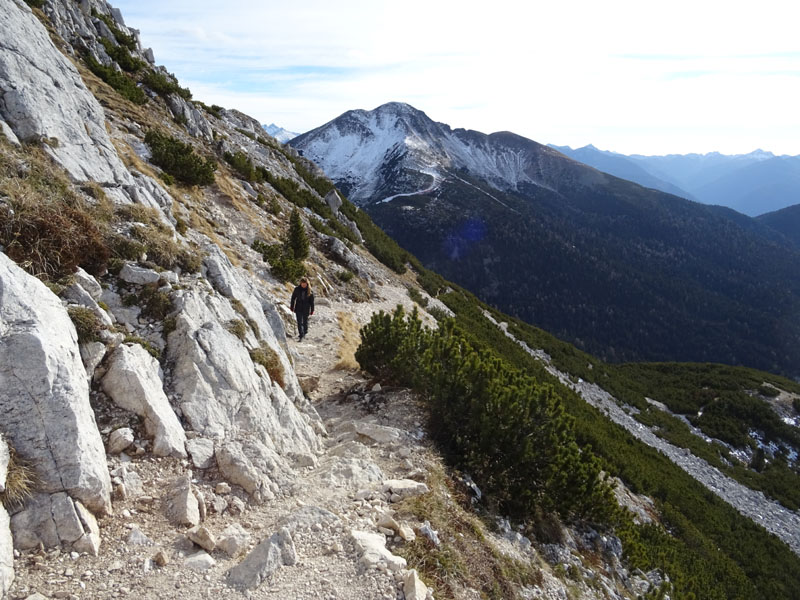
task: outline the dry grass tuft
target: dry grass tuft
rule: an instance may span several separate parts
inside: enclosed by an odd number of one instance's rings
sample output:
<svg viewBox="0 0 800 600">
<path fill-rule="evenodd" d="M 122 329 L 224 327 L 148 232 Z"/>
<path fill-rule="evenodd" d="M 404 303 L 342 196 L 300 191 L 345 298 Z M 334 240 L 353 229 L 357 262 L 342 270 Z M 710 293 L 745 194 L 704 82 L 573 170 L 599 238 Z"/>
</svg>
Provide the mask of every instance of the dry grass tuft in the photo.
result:
<svg viewBox="0 0 800 600">
<path fill-rule="evenodd" d="M 266 369 L 271 379 L 277 383 L 280 387 L 285 389 L 284 371 L 277 354 L 274 350 L 265 343 L 263 343 L 258 348 L 249 350 L 252 361 L 262 366 Z"/>
<path fill-rule="evenodd" d="M 359 346 L 361 341 L 359 332 L 360 328 L 357 322 L 348 314 L 344 312 L 337 312 L 337 319 L 343 335 L 337 352 L 338 362 L 335 364 L 334 369 L 355 371 L 360 368 L 358 363 L 355 358 L 355 352 Z"/>
<path fill-rule="evenodd" d="M 0 494 L 0 502 L 8 510 L 19 507 L 26 499 L 32 495 L 36 485 L 36 477 L 35 472 L 31 465 L 20 459 L 13 447 L 9 444 L 8 446 L 10 455 L 5 485 L 5 491 Z"/>
</svg>

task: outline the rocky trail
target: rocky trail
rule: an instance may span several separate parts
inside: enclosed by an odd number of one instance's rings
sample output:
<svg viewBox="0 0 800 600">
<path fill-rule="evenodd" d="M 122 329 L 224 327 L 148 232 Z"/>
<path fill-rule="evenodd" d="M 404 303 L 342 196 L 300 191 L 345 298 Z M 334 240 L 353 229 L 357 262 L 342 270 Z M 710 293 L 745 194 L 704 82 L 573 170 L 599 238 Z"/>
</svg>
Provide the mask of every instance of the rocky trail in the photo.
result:
<svg viewBox="0 0 800 600">
<path fill-rule="evenodd" d="M 429 462 L 435 460 L 422 433 L 418 407 L 408 393 L 382 391 L 379 384 L 369 385 L 357 371 L 336 368 L 340 346 L 353 343 L 340 323 L 365 324 L 373 311 L 411 303 L 404 289 L 383 286 L 381 302 L 360 305 L 321 298 L 305 341 L 287 341 L 300 379 L 325 424 L 324 449 L 313 464 L 299 469 L 293 485 L 263 504 L 250 503 L 244 491 L 223 481 L 216 467 L 200 468 L 189 459 L 162 458 L 143 453 L 119 454 L 108 463 L 117 486 L 113 516 L 100 520 L 101 555 L 56 550 L 15 553 L 16 580 L 10 598 L 109 598 L 142 597 L 146 598 L 235 597 L 262 598 L 425 598 L 424 587 L 405 566 L 405 561 L 387 551 L 384 539 L 394 544 L 414 535 L 411 525 L 392 520 L 392 500 L 428 491 L 423 481 Z M 191 527 L 191 510 L 175 507 L 187 524 L 178 527 L 167 517 L 176 498 L 175 481 L 183 481 L 200 498 L 198 526 Z M 244 559 L 257 546 L 263 560 Z"/>
</svg>

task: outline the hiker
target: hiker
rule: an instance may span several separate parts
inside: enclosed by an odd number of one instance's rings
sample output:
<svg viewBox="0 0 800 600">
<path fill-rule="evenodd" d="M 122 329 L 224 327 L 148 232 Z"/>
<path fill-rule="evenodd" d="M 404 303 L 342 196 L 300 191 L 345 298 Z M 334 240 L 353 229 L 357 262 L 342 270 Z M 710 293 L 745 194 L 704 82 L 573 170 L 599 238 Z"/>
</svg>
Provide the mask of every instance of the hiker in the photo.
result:
<svg viewBox="0 0 800 600">
<path fill-rule="evenodd" d="M 314 296 L 306 277 L 302 277 L 298 286 L 294 290 L 291 297 L 290 308 L 296 314 L 299 337 L 300 341 L 307 334 L 308 328 L 308 316 L 314 314 Z"/>
</svg>

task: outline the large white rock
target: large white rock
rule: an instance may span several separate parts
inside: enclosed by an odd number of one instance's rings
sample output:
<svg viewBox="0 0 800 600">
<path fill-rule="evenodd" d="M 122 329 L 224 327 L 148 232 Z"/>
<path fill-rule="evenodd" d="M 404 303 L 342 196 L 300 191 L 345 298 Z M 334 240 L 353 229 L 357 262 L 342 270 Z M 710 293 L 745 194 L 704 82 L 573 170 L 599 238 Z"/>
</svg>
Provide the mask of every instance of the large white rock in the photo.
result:
<svg viewBox="0 0 800 600">
<path fill-rule="evenodd" d="M 39 491 L 48 494 L 64 491 L 96 513 L 108 513 L 111 508 L 110 495 L 111 487 L 103 445 L 89 401 L 89 387 L 79 351 L 75 329 L 59 299 L 40 281 L 24 272 L 4 254 L 0 252 L 0 411 L 4 432 L 20 456 L 35 465 Z"/>
<path fill-rule="evenodd" d="M 382 562 L 392 571 L 398 571 L 405 568 L 407 564 L 405 559 L 391 553 L 385 546 L 386 538 L 381 534 L 356 530 L 352 530 L 351 535 L 357 551 L 361 554 L 359 562 L 363 570 L 368 570 Z"/>
<path fill-rule="evenodd" d="M 271 575 L 278 569 L 285 565 L 294 565 L 297 560 L 296 550 L 291 535 L 287 529 L 283 528 L 256 546 L 240 564 L 230 570 L 228 574 L 228 584 L 236 588 L 252 590 L 257 588 Z"/>
<path fill-rule="evenodd" d="M 8 468 L 10 460 L 10 453 L 6 442 L 1 432 L 0 434 L 0 493 L 4 493 Z"/>
<path fill-rule="evenodd" d="M 75 67 L 53 44 L 46 29 L 22 0 L 5 0 L 0 15 L 0 38 L 2 45 L 0 56 L 0 114 L 21 141 L 47 140 L 43 147 L 76 181 L 94 181 L 107 184 L 130 184 L 132 178 L 118 156 L 105 127 L 105 116 L 99 103 L 86 87 Z"/>
<path fill-rule="evenodd" d="M 48 548 L 62 544 L 72 545 L 74 549 L 80 552 L 88 552 L 96 555 L 100 545 L 99 529 L 95 518 L 79 501 L 75 501 L 63 492 L 52 494 L 36 494 L 25 502 L 24 508 L 11 517 L 11 528 L 14 546 L 23 550 L 34 548 L 41 544 Z"/>
<path fill-rule="evenodd" d="M 396 495 L 401 499 L 425 494 L 429 492 L 429 488 L 425 483 L 407 479 L 401 479 L 399 480 L 386 480 L 383 485 L 383 491 L 390 492 L 393 496 Z"/>
<path fill-rule="evenodd" d="M 250 535 L 239 523 L 230 523 L 221 534 L 216 547 L 227 553 L 231 557 L 235 558 L 244 552 L 250 541 Z"/>
<path fill-rule="evenodd" d="M 185 433 L 163 390 L 158 361 L 147 352 L 140 344 L 123 344 L 116 349 L 110 358 L 108 370 L 102 381 L 103 389 L 117 405 L 142 417 L 148 434 L 154 436 L 153 453 L 157 456 L 166 456 L 185 457 Z"/>
<path fill-rule="evenodd" d="M 428 593 L 428 588 L 421 580 L 418 575 L 416 569 L 412 569 L 404 574 L 403 590 L 405 595 L 405 600 L 426 600 Z"/>
</svg>

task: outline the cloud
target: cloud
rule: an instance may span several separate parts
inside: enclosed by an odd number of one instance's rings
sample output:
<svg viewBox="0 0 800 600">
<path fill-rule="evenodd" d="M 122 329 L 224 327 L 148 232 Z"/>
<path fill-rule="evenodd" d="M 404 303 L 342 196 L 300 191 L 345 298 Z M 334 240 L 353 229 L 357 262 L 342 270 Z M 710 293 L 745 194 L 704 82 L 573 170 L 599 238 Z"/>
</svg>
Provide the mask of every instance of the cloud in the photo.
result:
<svg viewBox="0 0 800 600">
<path fill-rule="evenodd" d="M 260 119 L 300 132 L 316 127 L 352 108 L 372 108 L 390 100 L 407 101 L 433 118 L 455 126 L 487 131 L 508 130 L 542 141 L 576 146 L 589 143 L 623 152 L 747 151 L 760 146 L 777 152 L 800 153 L 800 117 L 794 106 L 800 91 L 800 61 L 794 24 L 785 2 L 766 0 L 756 3 L 676 0 L 662 4 L 623 0 L 520 3 L 512 0 L 371 2 L 364 0 L 307 0 L 302 3 L 188 0 L 118 0 L 127 23 L 142 30 L 142 44 L 153 46 L 158 62 L 167 65 L 200 100 L 240 109 Z"/>
</svg>

